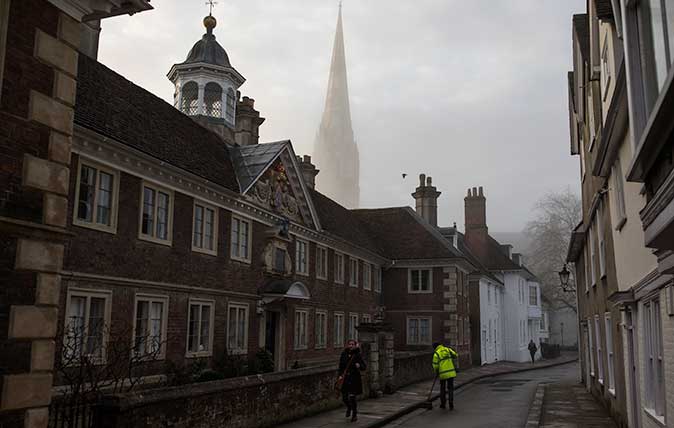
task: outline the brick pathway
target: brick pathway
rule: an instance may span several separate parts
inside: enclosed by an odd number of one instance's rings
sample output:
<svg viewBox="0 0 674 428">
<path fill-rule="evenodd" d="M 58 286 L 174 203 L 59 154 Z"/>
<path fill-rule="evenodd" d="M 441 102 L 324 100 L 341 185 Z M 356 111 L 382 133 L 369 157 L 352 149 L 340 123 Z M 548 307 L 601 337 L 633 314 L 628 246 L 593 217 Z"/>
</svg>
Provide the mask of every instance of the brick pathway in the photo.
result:
<svg viewBox="0 0 674 428">
<path fill-rule="evenodd" d="M 309 428 L 362 427 L 372 428 L 384 426 L 388 422 L 415 410 L 425 401 L 431 388 L 432 380 L 428 380 L 410 385 L 400 389 L 393 394 L 376 399 L 369 399 L 359 402 L 359 420 L 355 423 L 350 423 L 345 417 L 345 408 L 341 407 L 336 409 L 279 426 L 283 428 Z M 494 364 L 471 368 L 460 372 L 456 378 L 455 385 L 456 389 L 482 378 L 503 374 L 512 373 L 553 366 L 577 360 L 577 353 L 569 353 L 553 360 L 538 361 L 534 364 L 525 363 L 502 362 Z M 439 385 L 435 386 L 435 399 L 439 390 Z"/>
<path fill-rule="evenodd" d="M 556 384 L 545 385 L 540 423 L 539 427 L 550 428 L 616 428 L 616 425 L 607 412 L 582 385 L 574 384 Z"/>
</svg>

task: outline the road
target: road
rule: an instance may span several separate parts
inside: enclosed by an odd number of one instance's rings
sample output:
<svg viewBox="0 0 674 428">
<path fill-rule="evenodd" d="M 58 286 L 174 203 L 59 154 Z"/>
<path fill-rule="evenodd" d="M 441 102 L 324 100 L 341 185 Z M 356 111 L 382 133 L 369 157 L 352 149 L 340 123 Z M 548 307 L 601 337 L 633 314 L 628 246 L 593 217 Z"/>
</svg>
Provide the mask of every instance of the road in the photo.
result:
<svg viewBox="0 0 674 428">
<path fill-rule="evenodd" d="M 514 428 L 520 428 L 525 425 L 530 405 L 538 383 L 556 383 L 560 382 L 569 383 L 576 382 L 578 377 L 578 364 L 566 364 L 561 366 L 516 374 L 502 376 L 481 380 L 458 390 L 455 395 L 455 407 L 453 411 L 438 409 L 439 402 L 435 401 L 433 410 L 416 412 L 407 417 L 391 423 L 386 427 L 404 427 L 445 428 L 449 426 L 465 428 L 493 427 Z"/>
</svg>

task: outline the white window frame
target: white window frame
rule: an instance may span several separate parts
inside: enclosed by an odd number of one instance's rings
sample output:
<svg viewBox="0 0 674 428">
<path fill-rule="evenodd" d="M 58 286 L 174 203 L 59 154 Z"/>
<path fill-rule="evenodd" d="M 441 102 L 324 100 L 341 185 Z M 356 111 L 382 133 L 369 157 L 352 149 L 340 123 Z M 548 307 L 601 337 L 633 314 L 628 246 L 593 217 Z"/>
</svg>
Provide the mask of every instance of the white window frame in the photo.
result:
<svg viewBox="0 0 674 428">
<path fill-rule="evenodd" d="M 252 221 L 232 214 L 230 240 L 230 259 L 233 260 L 245 263 L 251 263 L 252 243 Z M 243 234 L 241 224 L 247 224 L 247 240 L 246 253 L 243 257 L 241 255 L 243 248 L 242 239 L 245 235 Z M 238 221 L 239 223 L 236 230 L 236 244 L 234 239 L 235 229 L 234 224 Z M 239 255 L 235 255 L 235 248 L 236 248 Z"/>
<path fill-rule="evenodd" d="M 140 201 L 138 238 L 147 241 L 164 245 L 172 246 L 173 229 L 174 193 L 173 191 L 146 181 L 142 181 L 141 184 Z M 145 188 L 155 191 L 154 196 L 153 230 L 152 234 L 146 234 L 142 231 L 144 207 L 144 200 Z M 166 194 L 168 197 L 167 220 L 167 239 L 164 239 L 156 237 L 157 232 L 158 204 L 158 195 L 160 192 Z"/>
<path fill-rule="evenodd" d="M 432 341 L 432 317 L 426 316 L 406 316 L 406 345 L 430 345 Z M 411 337 L 410 321 L 415 319 L 418 323 L 418 338 Z M 428 337 L 425 341 L 421 336 L 421 321 L 423 320 L 428 321 Z"/>
<path fill-rule="evenodd" d="M 77 175 L 75 193 L 75 199 L 73 211 L 73 225 L 92 229 L 113 234 L 117 234 L 119 196 L 120 178 L 119 171 L 109 168 L 98 163 L 85 158 L 80 157 L 78 163 L 76 171 Z M 92 204 L 92 222 L 78 218 L 80 196 L 81 176 L 81 172 L 83 165 L 96 170 L 96 177 L 94 185 L 95 192 Z M 99 191 L 100 171 L 112 176 L 113 182 L 113 187 L 111 196 L 110 219 L 110 224 L 108 225 L 96 222 Z"/>
<path fill-rule="evenodd" d="M 595 354 L 595 346 L 593 330 L 595 328 L 593 324 L 594 324 L 591 318 L 587 318 L 586 320 L 588 327 L 588 338 L 589 342 L 590 360 L 590 374 L 592 377 L 596 377 L 595 364 L 595 360 L 594 362 Z"/>
<path fill-rule="evenodd" d="M 612 79 L 611 73 L 611 69 L 609 61 L 609 56 L 608 41 L 609 37 L 608 34 L 604 37 L 601 58 L 601 77 L 602 95 L 602 99 L 605 101 L 608 94 L 608 90 Z"/>
<path fill-rule="evenodd" d="M 166 353 L 169 303 L 169 297 L 165 295 L 158 295 L 142 293 L 136 293 L 134 301 L 132 340 L 132 351 L 136 349 L 137 322 L 138 312 L 138 306 L 140 302 L 147 302 L 150 308 L 154 302 L 163 304 L 162 313 L 160 340 L 160 348 L 154 359 L 159 360 L 165 359 Z M 150 323 L 148 319 L 147 331 L 146 337 L 149 337 Z M 148 351 L 143 354 L 138 356 L 140 357 L 148 355 Z"/>
<path fill-rule="evenodd" d="M 594 317 L 595 327 L 596 332 L 595 339 L 595 343 L 597 358 L 597 379 L 600 384 L 604 385 L 604 376 L 603 353 L 601 335 L 601 326 L 600 317 L 597 313 Z"/>
<path fill-rule="evenodd" d="M 349 315 L 348 323 L 347 340 L 358 340 L 358 332 L 357 328 L 359 324 L 359 314 L 357 313 L 350 312 Z"/>
<path fill-rule="evenodd" d="M 295 350 L 308 350 L 308 336 L 309 314 L 309 310 L 301 308 L 296 308 L 293 326 L 294 336 L 294 340 L 293 342 Z"/>
<path fill-rule="evenodd" d="M 593 287 L 596 286 L 597 280 L 595 267 L 596 259 L 597 255 L 596 254 L 594 243 L 594 236 L 596 227 L 595 226 L 595 218 L 591 222 L 590 227 L 588 231 L 589 242 L 590 252 L 590 265 L 591 283 Z"/>
<path fill-rule="evenodd" d="M 663 349 L 662 322 L 660 300 L 656 298 L 644 303 L 643 318 L 645 370 L 644 379 L 646 394 L 644 402 L 644 409 L 660 421 L 664 422 L 667 403 L 666 401 L 664 360 Z"/>
<path fill-rule="evenodd" d="M 352 287 L 358 287 L 359 272 L 359 262 L 357 258 L 350 257 L 349 259 L 350 263 L 349 274 L 350 272 L 349 286 Z"/>
<path fill-rule="evenodd" d="M 615 191 L 614 192 L 616 196 L 615 201 L 615 207 L 618 218 L 617 219 L 615 229 L 620 231 L 627 220 L 624 187 L 624 179 L 620 159 L 617 158 L 613 166 L 612 165 Z"/>
<path fill-rule="evenodd" d="M 364 262 L 363 265 L 363 289 L 366 290 L 372 290 L 372 264 L 370 263 Z"/>
<path fill-rule="evenodd" d="M 335 260 L 334 279 L 335 284 L 344 284 L 345 266 L 345 254 L 335 251 Z"/>
<path fill-rule="evenodd" d="M 295 247 L 295 260 L 296 274 L 304 276 L 309 276 L 309 242 L 298 238 L 296 238 Z M 304 254 L 302 254 L 302 248 L 304 248 Z"/>
<path fill-rule="evenodd" d="M 250 306 L 248 303 L 236 302 L 229 302 L 227 306 L 227 314 L 226 337 L 227 350 L 230 355 L 246 355 L 248 352 L 248 336 L 249 328 Z M 237 318 L 239 317 L 240 310 L 243 310 L 245 323 L 242 341 L 243 345 L 242 347 L 234 346 L 230 343 L 230 339 L 231 331 L 230 333 L 232 313 L 233 309 Z M 238 335 L 238 331 L 235 331 L 235 342 L 238 342 Z M 239 319 L 235 321 L 240 321 Z"/>
<path fill-rule="evenodd" d="M 362 323 L 371 323 L 372 321 L 371 315 L 367 313 L 363 313 L 365 314 L 362 314 Z"/>
<path fill-rule="evenodd" d="M 68 289 L 67 294 L 64 323 L 66 325 L 63 340 L 66 344 L 69 340 L 69 336 L 67 324 L 70 312 L 71 300 L 74 297 L 81 297 L 86 299 L 86 303 L 84 317 L 84 323 L 83 342 L 81 346 L 86 346 L 85 341 L 88 336 L 89 326 L 89 319 L 91 303 L 91 298 L 100 298 L 104 299 L 104 316 L 103 335 L 101 341 L 101 351 L 99 356 L 90 356 L 94 354 L 81 354 L 96 364 L 105 364 L 107 360 L 107 349 L 109 338 L 109 327 L 111 324 L 111 313 L 112 291 L 106 290 L 89 289 L 72 287 Z M 78 365 L 76 359 L 70 361 L 74 366 Z"/>
<path fill-rule="evenodd" d="M 203 202 L 199 200 L 194 200 L 192 222 L 192 251 L 212 255 L 218 255 L 218 222 L 219 212 L 217 207 Z M 201 207 L 204 214 L 209 210 L 213 212 L 213 224 L 212 228 L 213 238 L 213 249 L 206 248 L 205 243 L 205 217 L 202 218 L 201 226 L 202 246 L 195 245 L 196 225 L 196 217 L 197 207 Z"/>
<path fill-rule="evenodd" d="M 604 214 L 603 199 L 600 199 L 597 209 L 596 215 L 597 237 L 598 241 L 599 257 L 599 268 L 600 278 L 604 278 L 606 275 L 606 247 L 604 226 L 603 215 Z"/>
<path fill-rule="evenodd" d="M 380 266 L 377 265 L 373 265 L 374 281 L 374 289 L 375 293 L 381 293 L 382 291 L 382 274 Z"/>
<path fill-rule="evenodd" d="M 327 328 L 328 312 L 324 310 L 316 310 L 314 319 L 315 325 L 315 349 L 325 349 L 327 346 Z M 322 324 L 318 322 L 322 317 Z"/>
<path fill-rule="evenodd" d="M 534 285 L 529 285 L 529 306 L 538 306 L 539 302 L 538 297 L 538 287 Z M 532 299 L 532 297 L 533 297 L 535 301 L 533 304 L 531 303 Z M 533 296 L 532 294 L 533 291 Z"/>
<path fill-rule="evenodd" d="M 318 279 L 327 280 L 328 276 L 328 249 L 325 247 L 317 245 L 316 248 L 316 278 Z"/>
<path fill-rule="evenodd" d="M 345 316 L 344 312 L 334 312 L 334 319 L 333 342 L 333 347 L 337 348 L 338 347 L 344 347 L 345 329 Z M 338 323 L 338 319 L 340 320 Z"/>
<path fill-rule="evenodd" d="M 191 298 L 188 300 L 187 313 L 186 347 L 186 358 L 207 357 L 213 355 L 214 335 L 215 305 L 215 300 Z M 202 336 L 201 334 L 202 322 L 201 318 L 202 314 L 202 307 L 208 306 L 210 307 L 209 316 L 209 341 L 207 350 L 199 351 L 191 351 L 189 347 L 189 329 L 191 309 L 193 305 L 197 305 L 199 308 L 199 318 L 197 334 L 197 340 L 200 341 Z M 197 343 L 198 347 L 202 343 Z"/>
<path fill-rule="evenodd" d="M 615 396 L 616 395 L 615 386 L 615 366 L 613 344 L 611 314 L 609 311 L 604 314 L 605 323 L 606 345 L 607 367 L 607 384 L 609 393 Z"/>
<path fill-rule="evenodd" d="M 408 294 L 433 294 L 433 268 L 416 268 L 418 269 L 408 268 Z M 419 281 L 420 281 L 418 290 L 413 290 L 412 277 L 412 271 L 419 271 Z M 429 271 L 428 280 L 428 289 L 424 290 L 420 287 L 422 286 L 421 281 L 422 275 L 422 271 Z"/>
</svg>

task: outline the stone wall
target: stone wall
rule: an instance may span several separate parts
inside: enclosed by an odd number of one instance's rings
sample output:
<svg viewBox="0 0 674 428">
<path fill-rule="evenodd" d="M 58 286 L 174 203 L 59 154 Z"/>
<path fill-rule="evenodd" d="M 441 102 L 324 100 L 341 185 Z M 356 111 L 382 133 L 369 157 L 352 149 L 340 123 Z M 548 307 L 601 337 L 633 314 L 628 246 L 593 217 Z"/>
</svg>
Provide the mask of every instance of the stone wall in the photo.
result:
<svg viewBox="0 0 674 428">
<path fill-rule="evenodd" d="M 166 388 L 105 397 L 104 402 L 99 411 L 96 426 L 101 428 L 162 426 L 200 428 L 229 427 L 266 427 L 341 406 L 341 398 L 332 389 L 337 373 L 335 365 L 311 368 Z"/>
<path fill-rule="evenodd" d="M 412 352 L 398 352 L 395 354 L 394 367 L 394 376 L 395 386 L 399 388 L 416 382 L 433 378 L 434 374 L 432 368 L 432 360 L 433 354 L 429 351 L 416 351 Z"/>
</svg>

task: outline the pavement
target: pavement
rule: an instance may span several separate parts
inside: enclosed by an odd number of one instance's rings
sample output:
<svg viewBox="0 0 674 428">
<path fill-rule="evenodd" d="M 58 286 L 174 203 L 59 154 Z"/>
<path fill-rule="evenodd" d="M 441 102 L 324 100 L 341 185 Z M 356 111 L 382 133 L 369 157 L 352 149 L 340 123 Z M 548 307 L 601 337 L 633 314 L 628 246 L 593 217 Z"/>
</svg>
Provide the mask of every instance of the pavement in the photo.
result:
<svg viewBox="0 0 674 428">
<path fill-rule="evenodd" d="M 403 421 L 411 420 L 425 413 L 433 412 L 422 410 L 432 385 L 432 380 L 427 380 L 404 387 L 392 394 L 375 399 L 367 399 L 359 402 L 359 420 L 352 424 L 345 416 L 345 408 L 342 407 L 278 426 L 282 428 L 321 428 L 352 427 L 374 428 L 378 427 L 399 425 Z M 569 353 L 555 359 L 538 361 L 534 364 L 524 363 L 503 362 L 467 369 L 459 372 L 455 381 L 456 394 L 455 399 L 458 411 L 459 396 L 463 388 L 479 381 L 501 375 L 522 373 L 567 364 L 577 360 L 577 353 Z M 523 409 L 521 416 L 523 423 L 518 426 L 523 427 L 536 384 L 534 383 L 524 401 L 518 405 L 518 409 Z M 478 395 L 475 402 L 483 402 L 487 405 L 486 409 L 479 410 L 480 414 L 485 411 L 490 412 L 494 402 L 484 400 Z M 439 385 L 435 385 L 433 400 L 438 399 Z M 499 400 L 505 398 L 508 394 L 500 394 Z M 436 414 L 441 413 L 435 402 Z"/>
</svg>

